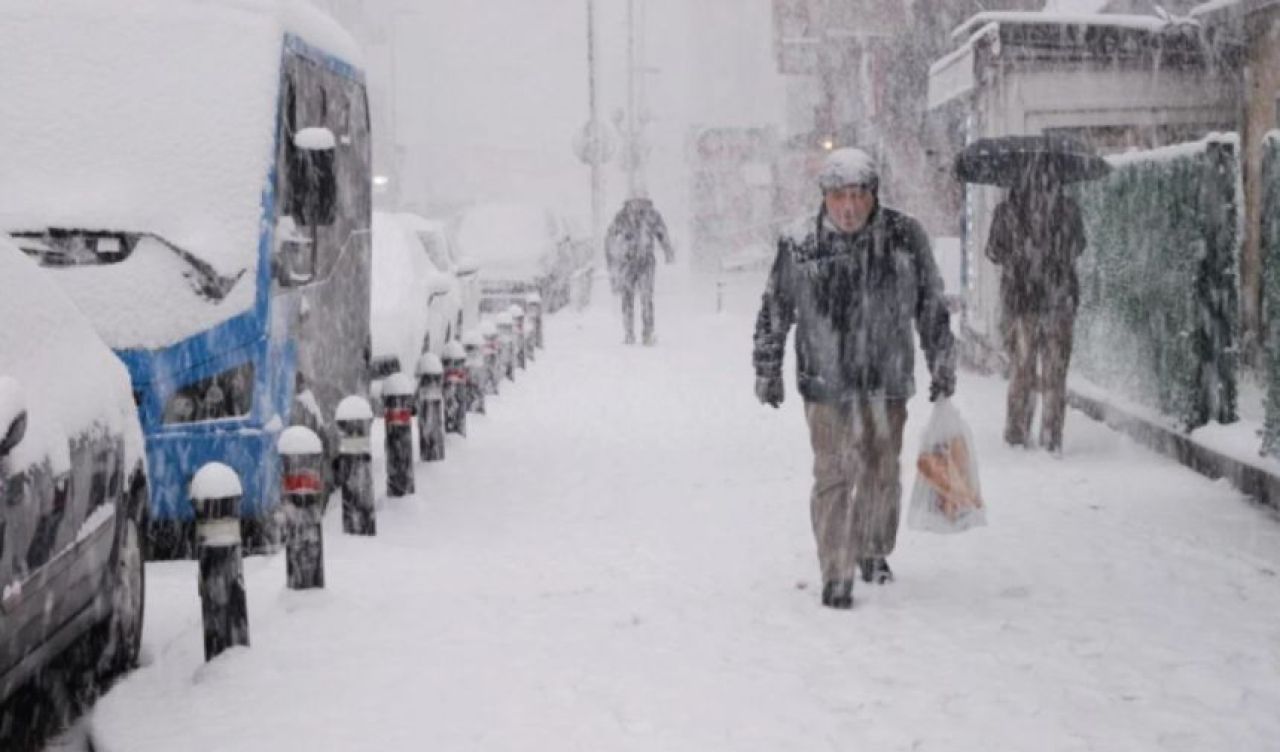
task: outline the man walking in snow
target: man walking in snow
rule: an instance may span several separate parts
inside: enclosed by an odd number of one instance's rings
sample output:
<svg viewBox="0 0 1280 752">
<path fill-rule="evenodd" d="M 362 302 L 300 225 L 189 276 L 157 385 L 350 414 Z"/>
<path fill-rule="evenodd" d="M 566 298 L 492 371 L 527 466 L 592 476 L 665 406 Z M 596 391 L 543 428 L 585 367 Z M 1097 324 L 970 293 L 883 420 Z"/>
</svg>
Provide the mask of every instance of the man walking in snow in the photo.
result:
<svg viewBox="0 0 1280 752">
<path fill-rule="evenodd" d="M 621 294 L 626 344 L 634 344 L 634 312 L 636 295 L 640 296 L 642 323 L 642 338 L 645 345 L 654 345 L 654 290 L 656 259 L 654 251 L 655 242 L 662 246 L 667 264 L 674 262 L 674 252 L 665 223 L 649 198 L 639 195 L 626 201 L 611 223 L 606 236 L 606 258 L 613 290 Z"/>
<path fill-rule="evenodd" d="M 1004 342 L 1010 365 L 1004 440 L 1012 446 L 1028 446 L 1038 377 L 1043 402 L 1039 443 L 1052 453 L 1061 452 L 1066 403 L 1066 380 L 1073 341 L 1073 327 L 1079 300 L 1079 283 L 1074 264 L 1087 245 L 1080 208 L 1049 172 L 1028 172 L 1010 189 L 1007 197 L 996 206 L 985 254 L 1002 268 L 1000 291 Z"/>
<path fill-rule="evenodd" d="M 879 176 L 872 159 L 860 149 L 836 149 L 826 159 L 818 176 L 823 199 L 816 215 L 782 234 L 756 323 L 753 354 L 757 398 L 776 408 L 784 399 L 782 367 L 787 333 L 796 325 L 797 386 L 805 406 L 814 458 L 811 516 L 823 582 L 822 603 L 841 610 L 852 607 L 853 577 L 860 566 L 864 581 L 884 584 L 893 578 L 886 560 L 896 546 L 901 491 L 899 461 L 908 400 L 915 391 L 913 321 L 932 377 L 930 400 L 952 395 L 955 387 L 954 344 L 941 280 L 925 231 L 914 218 L 878 203 Z"/>
</svg>

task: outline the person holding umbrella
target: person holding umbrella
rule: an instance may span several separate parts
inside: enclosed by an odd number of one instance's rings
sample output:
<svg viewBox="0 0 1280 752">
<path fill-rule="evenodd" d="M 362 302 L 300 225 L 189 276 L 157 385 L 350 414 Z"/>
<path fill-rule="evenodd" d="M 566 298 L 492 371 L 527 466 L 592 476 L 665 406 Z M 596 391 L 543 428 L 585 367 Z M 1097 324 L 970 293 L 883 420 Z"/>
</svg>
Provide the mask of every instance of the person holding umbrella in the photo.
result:
<svg viewBox="0 0 1280 752">
<path fill-rule="evenodd" d="M 995 209 L 984 254 L 1001 268 L 1001 328 L 1010 368 L 1004 441 L 1013 446 L 1029 446 L 1037 380 L 1043 396 L 1039 444 L 1053 453 L 1061 453 L 1066 403 L 1066 380 L 1073 342 L 1073 327 L 1079 300 L 1079 284 L 1075 263 L 1087 245 L 1080 206 L 1066 192 L 1065 183 L 1099 177 L 1110 169 L 1106 163 L 1077 142 L 1062 137 L 1032 136 L 982 140 L 969 147 L 957 161 L 957 174 L 970 182 L 987 182 L 1008 187 L 1008 193 Z"/>
</svg>

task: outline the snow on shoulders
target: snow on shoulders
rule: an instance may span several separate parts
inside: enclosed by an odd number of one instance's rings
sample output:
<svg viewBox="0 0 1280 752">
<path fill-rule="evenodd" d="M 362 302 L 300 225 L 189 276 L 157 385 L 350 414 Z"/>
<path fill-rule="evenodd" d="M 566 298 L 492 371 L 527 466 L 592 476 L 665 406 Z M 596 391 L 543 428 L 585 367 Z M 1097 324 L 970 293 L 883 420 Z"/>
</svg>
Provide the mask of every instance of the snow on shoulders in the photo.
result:
<svg viewBox="0 0 1280 752">
<path fill-rule="evenodd" d="M 191 499 L 198 500 L 226 499 L 242 495 L 242 485 L 237 473 L 228 465 L 217 462 L 210 462 L 199 469 L 191 481 L 189 494 Z"/>
<path fill-rule="evenodd" d="M 780 238 L 797 245 L 802 244 L 808 236 L 812 234 L 816 225 L 817 220 L 816 215 L 810 215 L 793 220 L 784 225 L 780 231 Z"/>
</svg>

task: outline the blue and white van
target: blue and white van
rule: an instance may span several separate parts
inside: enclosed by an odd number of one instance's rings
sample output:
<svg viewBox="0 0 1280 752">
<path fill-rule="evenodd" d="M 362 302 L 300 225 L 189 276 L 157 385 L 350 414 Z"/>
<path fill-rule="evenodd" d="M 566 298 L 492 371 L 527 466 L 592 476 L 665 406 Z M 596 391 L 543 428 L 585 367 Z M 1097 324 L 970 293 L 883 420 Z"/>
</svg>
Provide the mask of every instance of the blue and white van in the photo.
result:
<svg viewBox="0 0 1280 752">
<path fill-rule="evenodd" d="M 327 434 L 336 403 L 345 395 L 368 393 L 371 177 L 369 117 L 359 49 L 327 16 L 296 0 L 7 0 L 0 8 L 0 167 L 0 225 L 58 281 L 128 368 L 146 442 L 151 494 L 149 539 L 152 555 L 186 552 L 190 539 L 189 480 L 205 462 L 222 461 L 239 472 L 244 490 L 243 512 L 251 539 L 269 529 L 278 500 L 279 463 L 273 447 L 279 430 L 302 421 Z"/>
</svg>

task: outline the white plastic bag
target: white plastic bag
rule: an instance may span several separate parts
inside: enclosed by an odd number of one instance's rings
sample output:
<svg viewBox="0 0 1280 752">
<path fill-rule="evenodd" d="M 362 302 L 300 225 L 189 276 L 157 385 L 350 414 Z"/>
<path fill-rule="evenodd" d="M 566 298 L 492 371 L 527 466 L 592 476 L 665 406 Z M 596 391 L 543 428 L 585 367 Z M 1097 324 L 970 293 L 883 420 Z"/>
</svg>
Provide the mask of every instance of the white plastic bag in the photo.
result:
<svg viewBox="0 0 1280 752">
<path fill-rule="evenodd" d="M 949 399 L 941 399 L 935 403 L 931 418 L 923 433 L 917 463 L 917 475 L 913 488 L 908 517 L 908 526 L 913 529 L 941 533 L 955 533 L 986 524 L 985 509 L 981 494 L 977 460 L 968 426 Z"/>
</svg>

